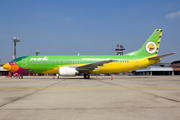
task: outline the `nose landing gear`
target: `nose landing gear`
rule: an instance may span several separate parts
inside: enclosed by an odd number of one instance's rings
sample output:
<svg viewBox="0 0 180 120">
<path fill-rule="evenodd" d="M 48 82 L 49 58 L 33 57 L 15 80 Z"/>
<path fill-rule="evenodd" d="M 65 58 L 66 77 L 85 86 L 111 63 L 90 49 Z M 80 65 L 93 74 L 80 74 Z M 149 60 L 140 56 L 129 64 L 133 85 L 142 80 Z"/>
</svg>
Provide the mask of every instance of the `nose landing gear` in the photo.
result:
<svg viewBox="0 0 180 120">
<path fill-rule="evenodd" d="M 19 79 L 23 79 L 23 75 L 22 73 L 19 77 Z"/>
<path fill-rule="evenodd" d="M 19 76 L 19 79 L 23 79 L 23 76 Z"/>
</svg>

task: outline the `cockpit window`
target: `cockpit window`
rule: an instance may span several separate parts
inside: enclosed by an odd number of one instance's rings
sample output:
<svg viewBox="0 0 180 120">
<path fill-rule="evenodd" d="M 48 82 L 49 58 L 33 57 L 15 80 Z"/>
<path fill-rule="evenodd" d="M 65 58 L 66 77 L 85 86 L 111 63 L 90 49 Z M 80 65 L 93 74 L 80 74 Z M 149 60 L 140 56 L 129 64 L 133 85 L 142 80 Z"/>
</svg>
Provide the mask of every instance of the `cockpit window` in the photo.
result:
<svg viewBox="0 0 180 120">
<path fill-rule="evenodd" d="M 29 56 L 25 56 L 17 58 L 16 58 L 9 62 L 12 63 L 17 62 L 23 60 L 21 59 L 25 59 Z"/>
</svg>

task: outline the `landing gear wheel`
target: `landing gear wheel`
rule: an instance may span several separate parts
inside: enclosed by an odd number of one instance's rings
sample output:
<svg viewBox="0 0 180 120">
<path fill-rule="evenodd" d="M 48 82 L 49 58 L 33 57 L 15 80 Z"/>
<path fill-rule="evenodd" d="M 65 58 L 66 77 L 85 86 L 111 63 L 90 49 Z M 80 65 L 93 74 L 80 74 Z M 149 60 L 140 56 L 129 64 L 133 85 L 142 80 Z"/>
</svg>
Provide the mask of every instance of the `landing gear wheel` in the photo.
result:
<svg viewBox="0 0 180 120">
<path fill-rule="evenodd" d="M 19 76 L 19 79 L 23 79 L 23 76 Z"/>
<path fill-rule="evenodd" d="M 87 79 L 91 78 L 90 77 L 88 74 L 84 74 L 84 78 Z"/>
</svg>

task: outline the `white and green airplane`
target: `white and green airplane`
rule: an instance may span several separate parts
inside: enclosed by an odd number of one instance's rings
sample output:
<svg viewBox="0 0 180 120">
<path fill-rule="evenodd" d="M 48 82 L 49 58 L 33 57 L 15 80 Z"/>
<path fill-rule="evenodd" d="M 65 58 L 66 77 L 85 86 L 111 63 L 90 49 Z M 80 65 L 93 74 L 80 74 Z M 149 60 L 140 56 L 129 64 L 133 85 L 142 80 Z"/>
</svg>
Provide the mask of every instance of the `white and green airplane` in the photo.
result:
<svg viewBox="0 0 180 120">
<path fill-rule="evenodd" d="M 157 56 L 161 40 L 162 33 L 163 29 L 156 29 L 149 38 L 139 50 L 124 55 L 118 56 L 120 55 L 51 55 L 29 56 L 25 56 L 14 59 L 10 62 L 5 64 L 3 68 L 9 71 L 20 75 L 20 78 L 23 78 L 23 74 L 36 73 L 40 73 L 44 74 L 49 73 L 58 74 L 61 76 L 74 76 L 79 74 L 80 73 L 84 73 L 84 78 L 88 79 L 90 78 L 89 74 L 92 73 L 116 73 L 128 71 L 143 68 L 145 68 L 151 65 L 158 63 L 161 59 L 161 58 L 174 54 L 176 52 L 163 55 Z"/>
</svg>

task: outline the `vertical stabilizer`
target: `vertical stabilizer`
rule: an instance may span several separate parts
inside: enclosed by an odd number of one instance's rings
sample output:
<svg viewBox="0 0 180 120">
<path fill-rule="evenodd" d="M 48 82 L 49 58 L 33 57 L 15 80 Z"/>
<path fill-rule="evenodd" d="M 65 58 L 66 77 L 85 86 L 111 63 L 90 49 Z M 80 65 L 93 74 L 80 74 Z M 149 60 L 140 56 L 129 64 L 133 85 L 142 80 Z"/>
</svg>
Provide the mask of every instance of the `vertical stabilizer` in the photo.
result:
<svg viewBox="0 0 180 120">
<path fill-rule="evenodd" d="M 128 54 L 131 55 L 136 55 L 148 57 L 151 56 L 157 56 L 161 40 L 161 38 L 163 30 L 161 29 L 156 29 L 144 44 L 139 50 Z"/>
</svg>

